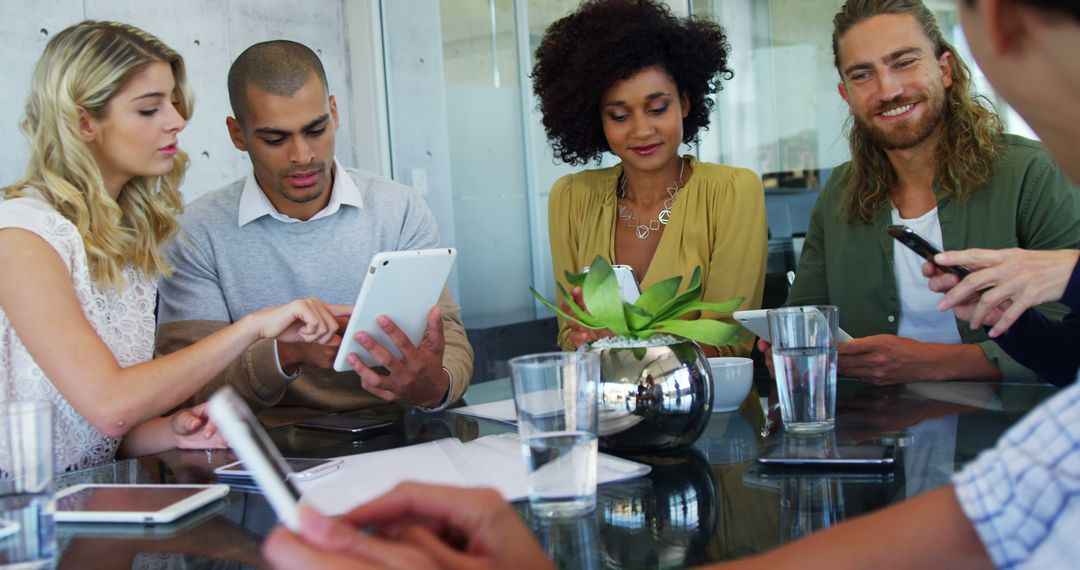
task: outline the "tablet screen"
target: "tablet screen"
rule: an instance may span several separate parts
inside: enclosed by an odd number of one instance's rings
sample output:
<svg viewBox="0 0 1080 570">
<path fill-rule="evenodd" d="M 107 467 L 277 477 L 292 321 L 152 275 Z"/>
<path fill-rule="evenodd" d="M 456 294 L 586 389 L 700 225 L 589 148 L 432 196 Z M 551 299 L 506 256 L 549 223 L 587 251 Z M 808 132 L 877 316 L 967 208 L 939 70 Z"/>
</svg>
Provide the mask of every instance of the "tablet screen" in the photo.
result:
<svg viewBox="0 0 1080 570">
<path fill-rule="evenodd" d="M 203 492 L 206 488 L 178 487 L 143 487 L 130 486 L 126 487 L 88 487 L 59 498 L 57 502 L 57 509 L 61 511 L 120 512 L 156 512 L 161 511 L 178 502 Z"/>
</svg>

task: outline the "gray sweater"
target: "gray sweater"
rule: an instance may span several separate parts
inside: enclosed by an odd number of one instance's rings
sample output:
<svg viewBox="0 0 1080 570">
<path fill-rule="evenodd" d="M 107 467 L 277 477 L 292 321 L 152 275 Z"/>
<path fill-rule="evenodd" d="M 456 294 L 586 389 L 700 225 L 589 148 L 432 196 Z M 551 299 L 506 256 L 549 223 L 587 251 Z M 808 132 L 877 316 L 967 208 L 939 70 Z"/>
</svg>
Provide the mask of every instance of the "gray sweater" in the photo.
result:
<svg viewBox="0 0 1080 570">
<path fill-rule="evenodd" d="M 257 310 L 313 295 L 328 303 L 353 304 L 372 257 L 378 252 L 431 248 L 440 245 L 435 218 L 423 200 L 413 189 L 367 172 L 345 169 L 361 193 L 362 207 L 343 205 L 334 215 L 305 222 L 285 223 L 266 215 L 239 227 L 238 206 L 246 177 L 200 198 L 187 207 L 178 236 L 166 248 L 167 260 L 176 271 L 159 284 L 158 353 L 174 352 Z M 363 390 L 354 372 L 341 373 L 304 366 L 295 380 L 281 374 L 277 364 L 272 340 L 259 341 L 196 396 L 200 401 L 226 382 L 235 387 L 256 410 L 278 407 L 259 415 L 267 424 L 278 424 L 317 414 L 363 408 L 384 402 Z M 444 364 L 454 380 L 448 402 L 459 400 L 467 388 L 472 366 L 472 351 L 459 318 L 459 310 L 444 289 L 442 305 L 446 342 Z"/>
</svg>

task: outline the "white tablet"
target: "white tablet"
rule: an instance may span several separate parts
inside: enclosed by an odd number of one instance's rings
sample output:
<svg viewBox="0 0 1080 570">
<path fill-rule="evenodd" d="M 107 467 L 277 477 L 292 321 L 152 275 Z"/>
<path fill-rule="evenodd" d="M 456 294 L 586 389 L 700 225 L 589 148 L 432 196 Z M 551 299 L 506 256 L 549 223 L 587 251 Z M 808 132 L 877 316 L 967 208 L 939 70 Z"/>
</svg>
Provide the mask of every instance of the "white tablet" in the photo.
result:
<svg viewBox="0 0 1080 570">
<path fill-rule="evenodd" d="M 229 386 L 218 390 L 210 399 L 208 407 L 209 414 L 236 454 L 246 467 L 281 521 L 294 532 L 299 532 L 299 518 L 298 503 L 302 495 L 290 477 L 293 472 L 242 398 Z"/>
<path fill-rule="evenodd" d="M 765 341 L 771 343 L 771 336 L 768 323 L 767 315 L 768 309 L 761 309 L 757 310 L 742 310 L 733 312 L 733 318 L 741 325 L 752 332 Z M 842 343 L 853 339 L 851 336 L 843 330 L 838 328 L 837 341 Z"/>
<path fill-rule="evenodd" d="M 59 522 L 98 522 L 155 524 L 172 522 L 180 517 L 227 495 L 229 491 L 228 485 L 130 484 L 84 484 L 70 487 L 59 491 L 56 496 L 55 520 Z"/>
<path fill-rule="evenodd" d="M 402 356 L 396 346 L 376 323 L 376 316 L 386 315 L 403 331 L 414 344 L 419 344 L 426 330 L 427 314 L 437 303 L 456 257 L 456 250 L 452 248 L 377 253 L 372 259 L 334 362 L 334 371 L 347 371 L 353 369 L 347 359 L 348 354 L 355 352 L 368 367 L 381 365 L 353 338 L 358 332 L 365 332 L 396 356 Z"/>
</svg>

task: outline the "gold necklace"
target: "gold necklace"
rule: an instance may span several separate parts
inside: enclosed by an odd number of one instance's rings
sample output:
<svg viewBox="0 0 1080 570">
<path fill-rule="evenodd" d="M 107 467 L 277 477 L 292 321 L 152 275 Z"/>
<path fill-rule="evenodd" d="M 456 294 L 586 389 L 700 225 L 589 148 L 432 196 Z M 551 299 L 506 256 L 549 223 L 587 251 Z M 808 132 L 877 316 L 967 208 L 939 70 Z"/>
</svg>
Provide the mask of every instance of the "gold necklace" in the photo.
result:
<svg viewBox="0 0 1080 570">
<path fill-rule="evenodd" d="M 616 194 L 618 201 L 618 217 L 626 222 L 629 227 L 634 228 L 638 238 L 644 241 L 653 231 L 658 231 L 669 223 L 673 200 L 683 185 L 683 177 L 686 160 L 680 159 L 680 168 L 678 178 L 673 182 L 673 186 L 667 188 L 668 197 L 664 202 L 664 208 L 660 211 L 658 218 L 650 220 L 648 224 L 641 224 L 626 201 L 626 193 L 627 181 L 625 173 L 621 174 Z"/>
</svg>

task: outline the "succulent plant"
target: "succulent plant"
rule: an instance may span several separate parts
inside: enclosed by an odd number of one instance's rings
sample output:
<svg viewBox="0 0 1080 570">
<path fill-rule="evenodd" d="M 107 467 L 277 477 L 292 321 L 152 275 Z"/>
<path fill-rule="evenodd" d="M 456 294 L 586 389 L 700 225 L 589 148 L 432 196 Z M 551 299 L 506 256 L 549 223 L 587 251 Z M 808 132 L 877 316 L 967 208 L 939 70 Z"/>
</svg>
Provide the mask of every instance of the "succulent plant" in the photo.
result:
<svg viewBox="0 0 1080 570">
<path fill-rule="evenodd" d="M 680 293 L 678 289 L 682 282 L 682 276 L 675 276 L 656 283 L 642 293 L 635 303 L 623 302 L 619 284 L 611 264 L 602 256 L 596 256 L 586 272 L 579 273 L 565 272 L 567 281 L 574 287 L 581 287 L 587 312 L 579 307 L 562 284 L 558 284 L 559 292 L 571 309 L 568 313 L 546 299 L 534 289 L 530 288 L 536 298 L 563 318 L 593 330 L 608 329 L 617 335 L 644 340 L 658 334 L 667 334 L 709 345 L 720 346 L 736 342 L 742 330 L 739 325 L 712 319 L 689 320 L 680 318 L 691 312 L 708 311 L 719 313 L 721 317 L 728 317 L 742 303 L 743 297 L 720 303 L 700 302 L 702 290 L 700 266 L 696 267 L 686 289 Z"/>
</svg>

